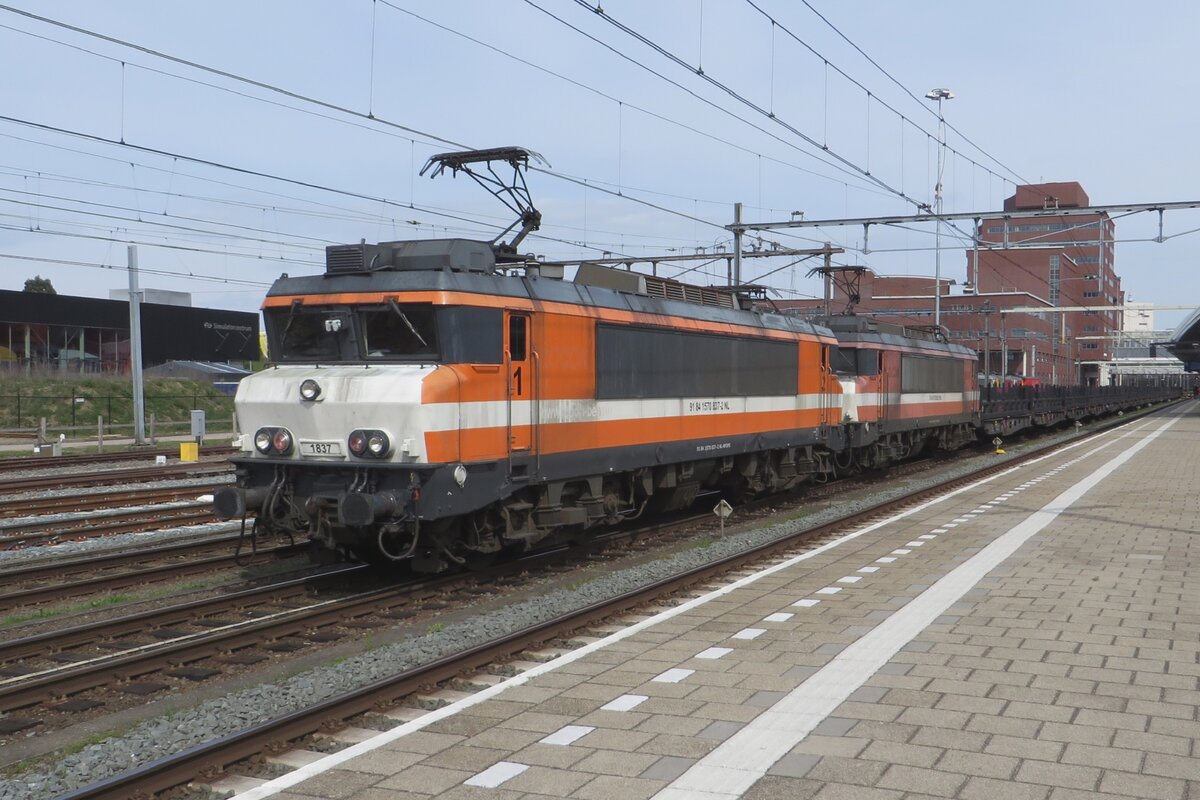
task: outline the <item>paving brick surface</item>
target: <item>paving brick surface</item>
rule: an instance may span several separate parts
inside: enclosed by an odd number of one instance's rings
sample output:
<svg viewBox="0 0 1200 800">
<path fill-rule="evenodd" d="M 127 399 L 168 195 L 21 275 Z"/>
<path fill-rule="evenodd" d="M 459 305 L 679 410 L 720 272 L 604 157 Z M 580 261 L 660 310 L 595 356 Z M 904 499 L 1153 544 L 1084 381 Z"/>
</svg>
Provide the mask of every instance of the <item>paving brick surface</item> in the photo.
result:
<svg viewBox="0 0 1200 800">
<path fill-rule="evenodd" d="M 1200 404 L 1189 403 L 1182 418 L 1039 532 L 921 631 L 782 757 L 743 796 L 751 800 L 783 798 L 914 800 L 934 797 L 1057 800 L 1124 798 L 1200 799 L 1200 435 Z M 1170 411 L 1021 468 L 681 614 L 349 762 L 279 797 L 308 798 L 350 792 L 354 797 L 535 798 L 649 798 L 744 732 L 762 713 L 956 567 L 1167 421 Z M 467 780 L 500 761 L 527 767 L 493 788 L 464 785 Z M 540 741 L 567 725 L 595 728 L 564 746 Z M 625 694 L 648 698 L 626 712 L 600 708 Z M 694 671 L 674 684 L 655 679 L 677 667 Z M 696 658 L 713 646 L 731 649 L 717 658 Z"/>
</svg>

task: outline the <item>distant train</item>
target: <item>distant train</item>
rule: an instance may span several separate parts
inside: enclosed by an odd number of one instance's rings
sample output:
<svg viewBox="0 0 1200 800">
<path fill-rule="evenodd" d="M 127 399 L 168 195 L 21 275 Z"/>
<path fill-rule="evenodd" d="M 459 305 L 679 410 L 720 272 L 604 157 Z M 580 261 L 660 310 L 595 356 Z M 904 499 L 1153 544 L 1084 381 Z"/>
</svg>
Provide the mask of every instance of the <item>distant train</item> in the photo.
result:
<svg viewBox="0 0 1200 800">
<path fill-rule="evenodd" d="M 571 283 L 539 274 L 536 264 L 507 275 L 488 242 L 437 240 L 330 247 L 324 276 L 281 278 L 271 287 L 263 307 L 274 365 L 241 381 L 235 402 L 243 435 L 235 487 L 217 492 L 216 512 L 227 519 L 252 514 L 259 529 L 305 533 L 327 549 L 348 551 L 367 561 L 407 561 L 417 570 L 436 571 L 559 539 L 648 513 L 688 507 L 703 488 L 742 498 L 885 465 L 931 450 L 949 450 L 988 436 L 1178 396 L 1180 388 L 1009 391 L 981 405 L 974 352 L 933 336 L 849 315 L 812 322 L 749 307 L 745 295 L 585 264 Z"/>
<path fill-rule="evenodd" d="M 277 279 L 263 305 L 272 366 L 241 381 L 234 401 L 242 434 L 236 485 L 215 493 L 217 516 L 253 520 L 255 532 L 305 533 L 320 546 L 370 561 L 432 571 L 487 562 L 502 554 L 586 536 L 589 531 L 646 514 L 688 508 L 703 489 L 740 499 L 893 463 L 926 451 L 956 449 L 979 438 L 1165 399 L 1181 390 L 1162 387 L 1100 392 L 1021 389 L 981 403 L 975 352 L 935 335 L 847 315 L 807 321 L 756 305 L 750 290 L 708 288 L 584 263 L 570 282 L 536 260 L 516 255 L 516 244 L 541 222 L 520 180 L 504 190 L 521 210 L 522 231 L 508 244 L 451 239 L 329 246 L 324 275 Z M 519 170 L 533 154 L 516 147 L 438 155 L 430 163 L 471 174 L 471 164 L 501 160 Z"/>
</svg>

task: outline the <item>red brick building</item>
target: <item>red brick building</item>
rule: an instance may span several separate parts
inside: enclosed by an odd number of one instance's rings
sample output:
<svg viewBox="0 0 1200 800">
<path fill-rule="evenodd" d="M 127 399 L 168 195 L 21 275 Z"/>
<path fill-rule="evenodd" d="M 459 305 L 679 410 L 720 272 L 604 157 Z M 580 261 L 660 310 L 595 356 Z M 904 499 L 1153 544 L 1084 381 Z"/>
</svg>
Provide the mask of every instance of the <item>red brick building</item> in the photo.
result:
<svg viewBox="0 0 1200 800">
<path fill-rule="evenodd" d="M 1022 185 L 1004 204 L 1004 211 L 1048 211 L 1044 217 L 1012 219 L 999 215 L 982 219 L 978 233 L 981 247 L 966 252 L 966 276 L 961 292 L 952 291 L 957 281 L 942 277 L 941 322 L 951 340 L 975 349 L 980 355 L 980 372 L 1035 378 L 1047 384 L 1097 383 L 1100 363 L 1110 359 L 1111 340 L 1099 338 L 1121 330 L 1121 311 L 1111 309 L 1125 301 L 1114 267 L 1114 224 L 1107 214 L 1055 215 L 1052 210 L 1089 206 L 1089 198 L 1077 182 Z M 860 275 L 855 311 L 906 325 L 932 325 L 934 280 L 931 276 L 882 276 L 867 270 Z M 799 314 L 822 314 L 823 301 L 789 301 L 780 305 L 794 307 Z M 834 288 L 831 308 L 836 314 L 847 306 L 844 288 Z M 1053 307 L 1096 306 L 1096 311 L 1056 312 Z M 1045 312 L 1000 312 L 1020 308 L 1046 308 Z"/>
<path fill-rule="evenodd" d="M 1118 307 L 1125 303 L 1120 277 L 1116 274 L 1114 252 L 1115 226 L 1108 214 L 1054 215 L 1052 210 L 1090 206 L 1089 197 L 1078 182 L 1067 182 L 1018 186 L 1015 195 L 1005 200 L 1004 211 L 1048 211 L 1046 216 L 1018 219 L 984 218 L 978 238 L 991 247 L 979 250 L 977 266 L 974 251 L 967 251 L 968 280 L 979 294 L 1010 291 L 1024 291 L 1043 299 L 1053 307 L 1096 307 L 1096 311 L 1072 311 L 1042 315 L 1052 322 L 1053 332 L 1048 353 L 1043 346 L 1044 359 L 1038 358 L 1030 375 L 1065 384 L 1063 377 L 1077 371 L 1085 384 L 1098 381 L 1099 363 L 1111 360 L 1112 340 L 1097 337 L 1111 336 L 1121 330 L 1122 312 Z"/>
</svg>

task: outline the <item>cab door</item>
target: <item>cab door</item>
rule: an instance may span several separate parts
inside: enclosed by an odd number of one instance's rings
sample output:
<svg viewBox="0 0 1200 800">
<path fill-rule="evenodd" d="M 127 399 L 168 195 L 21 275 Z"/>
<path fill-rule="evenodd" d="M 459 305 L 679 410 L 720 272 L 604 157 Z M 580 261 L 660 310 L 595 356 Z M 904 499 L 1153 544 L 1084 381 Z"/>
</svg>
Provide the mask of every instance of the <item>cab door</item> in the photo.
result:
<svg viewBox="0 0 1200 800">
<path fill-rule="evenodd" d="M 507 366 L 507 405 L 509 453 L 529 451 L 532 443 L 533 421 L 536 382 L 534 373 L 536 362 L 532 355 L 533 349 L 531 339 L 532 328 L 529 314 L 508 311 L 505 315 L 505 359 Z"/>
</svg>

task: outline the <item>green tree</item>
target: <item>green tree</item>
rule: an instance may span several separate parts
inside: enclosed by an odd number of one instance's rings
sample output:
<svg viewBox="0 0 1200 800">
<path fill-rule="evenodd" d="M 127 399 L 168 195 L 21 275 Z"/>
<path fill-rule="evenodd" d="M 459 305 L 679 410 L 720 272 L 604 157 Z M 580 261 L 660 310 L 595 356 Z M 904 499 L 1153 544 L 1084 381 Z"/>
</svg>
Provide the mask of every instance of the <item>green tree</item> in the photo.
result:
<svg viewBox="0 0 1200 800">
<path fill-rule="evenodd" d="M 55 295 L 57 293 L 52 284 L 50 279 L 38 275 L 32 278 L 26 279 L 23 291 L 33 293 L 39 293 Z"/>
</svg>

